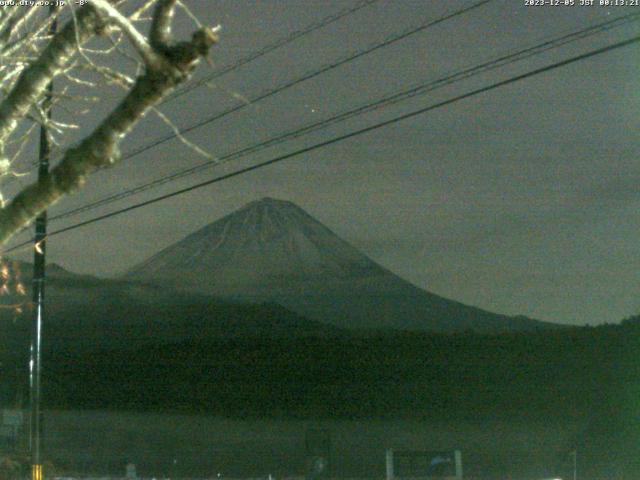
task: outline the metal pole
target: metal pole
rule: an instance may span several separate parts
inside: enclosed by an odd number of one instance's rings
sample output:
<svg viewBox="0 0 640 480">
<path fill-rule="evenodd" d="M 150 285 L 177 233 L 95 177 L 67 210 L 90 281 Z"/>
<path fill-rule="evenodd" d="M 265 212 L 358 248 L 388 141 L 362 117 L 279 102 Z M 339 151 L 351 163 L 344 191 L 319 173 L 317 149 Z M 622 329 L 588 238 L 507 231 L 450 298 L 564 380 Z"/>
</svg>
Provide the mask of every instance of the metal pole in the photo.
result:
<svg viewBox="0 0 640 480">
<path fill-rule="evenodd" d="M 42 424 L 41 419 L 41 352 L 42 330 L 44 315 L 46 238 L 47 230 L 47 214 L 45 210 L 35 220 L 35 238 L 33 284 L 33 303 L 35 307 L 32 321 L 29 372 L 30 394 L 30 430 L 31 476 L 32 480 L 43 480 L 41 449 Z M 38 182 L 45 182 L 49 174 L 49 165 L 50 147 L 46 125 L 41 125 L 40 132 Z M 53 84 L 49 83 L 43 103 L 43 109 L 46 113 L 47 118 L 51 118 L 51 105 L 53 89 Z M 57 25 L 54 18 L 49 30 L 52 35 L 56 32 Z M 49 11 L 52 16 L 56 14 L 56 7 L 52 4 Z"/>
</svg>

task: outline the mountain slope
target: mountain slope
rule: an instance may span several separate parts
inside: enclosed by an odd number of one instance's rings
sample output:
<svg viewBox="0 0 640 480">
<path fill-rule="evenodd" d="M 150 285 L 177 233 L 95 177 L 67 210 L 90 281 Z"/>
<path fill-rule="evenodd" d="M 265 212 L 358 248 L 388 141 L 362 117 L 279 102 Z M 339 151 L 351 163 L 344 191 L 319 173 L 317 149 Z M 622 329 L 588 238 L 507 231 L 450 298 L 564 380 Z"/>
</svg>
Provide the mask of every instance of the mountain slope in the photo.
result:
<svg viewBox="0 0 640 480">
<path fill-rule="evenodd" d="M 47 268 L 45 315 L 43 330 L 43 349 L 57 352 L 106 350 L 116 348 L 171 344 L 184 341 L 200 341 L 225 338 L 254 337 L 267 338 L 324 337 L 342 334 L 339 329 L 305 318 L 274 303 L 250 304 L 230 301 L 188 292 L 176 292 L 160 285 L 147 285 L 132 281 L 117 279 L 103 279 L 86 275 L 78 275 L 50 264 Z M 31 318 L 33 313 L 30 302 L 32 265 L 24 262 L 8 262 L 6 272 L 11 286 L 5 294 L 0 296 L 0 356 L 8 351 L 26 351 L 29 343 Z M 25 290 L 19 295 L 14 286 L 18 277 Z"/>
<path fill-rule="evenodd" d="M 341 327 L 360 328 L 384 328 L 447 331 L 473 329 L 482 332 L 531 329 L 552 325 L 522 317 L 507 317 L 462 304 L 422 290 L 395 275 L 367 257 L 293 203 L 269 198 L 253 202 L 192 234 L 131 269 L 125 277 L 131 280 L 168 284 L 182 290 L 254 301 L 274 301 L 305 316 Z"/>
</svg>

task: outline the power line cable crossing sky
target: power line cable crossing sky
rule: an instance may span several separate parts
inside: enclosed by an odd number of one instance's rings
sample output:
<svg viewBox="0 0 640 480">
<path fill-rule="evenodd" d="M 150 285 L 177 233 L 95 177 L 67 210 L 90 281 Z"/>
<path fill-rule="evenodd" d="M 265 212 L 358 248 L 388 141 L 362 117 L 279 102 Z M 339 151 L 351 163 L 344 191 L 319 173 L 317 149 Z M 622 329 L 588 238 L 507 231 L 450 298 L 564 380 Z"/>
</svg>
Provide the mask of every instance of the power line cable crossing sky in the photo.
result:
<svg viewBox="0 0 640 480">
<path fill-rule="evenodd" d="M 640 42 L 640 36 L 599 49 L 541 68 L 483 87 L 435 104 L 371 126 L 286 154 L 235 172 L 200 183 L 191 186 L 151 200 L 143 202 L 67 227 L 49 233 L 49 237 L 63 233 L 137 209 L 223 181 L 245 173 L 269 166 L 274 164 L 354 137 L 359 136 L 390 125 L 428 112 L 494 89 L 508 85 L 585 59 Z M 3 252 L 8 253 L 26 244 L 20 244 Z"/>
<path fill-rule="evenodd" d="M 597 24 L 587 28 L 545 41 L 534 46 L 522 49 L 480 64 L 476 65 L 382 98 L 323 120 L 276 136 L 259 143 L 224 155 L 216 159 L 203 162 L 198 165 L 184 169 L 141 185 L 129 190 L 112 195 L 95 202 L 53 216 L 48 220 L 55 221 L 74 216 L 131 196 L 147 190 L 216 166 L 222 163 L 237 159 L 263 149 L 298 137 L 352 117 L 356 115 L 361 115 L 369 112 L 434 90 L 485 72 L 490 69 L 498 68 L 542 53 L 549 49 L 557 48 L 566 44 L 640 19 L 640 12 L 638 12 Z M 194 127 L 188 127 L 178 132 L 182 135 Z M 197 129 L 209 124 L 201 121 Z M 210 121 L 215 121 L 216 115 Z"/>
<path fill-rule="evenodd" d="M 569 8 L 539 9 L 492 1 L 428 3 L 364 1 L 334 10 L 312 3 L 312 7 L 274 0 L 267 5 L 256 4 L 249 18 L 238 1 L 215 6 L 193 2 L 197 17 L 220 16 L 226 36 L 219 48 L 228 55 L 219 68 L 176 93 L 163 104 L 169 116 L 180 116 L 180 130 L 158 138 L 154 126 L 142 127 L 125 159 L 140 156 L 140 162 L 126 162 L 121 169 L 99 172 L 86 191 L 51 210 L 51 219 L 60 221 L 141 194 L 139 201 L 55 230 L 50 238 L 66 233 L 65 242 L 50 242 L 48 252 L 72 270 L 105 275 L 125 268 L 256 197 L 270 196 L 294 201 L 386 267 L 429 291 L 492 311 L 568 323 L 615 321 L 640 309 L 631 287 L 636 272 L 626 259 L 640 255 L 635 244 L 633 189 L 640 172 L 634 161 L 637 145 L 631 132 L 620 125 L 633 125 L 640 111 L 634 81 L 640 56 L 631 45 L 638 42 L 638 9 Z M 241 90 L 248 101 L 215 111 L 224 90 L 197 88 L 225 75 L 228 88 Z M 225 152 L 214 161 L 195 163 L 174 140 L 178 133 L 209 150 Z M 272 22 L 291 26 L 288 32 L 272 28 L 254 31 L 260 42 L 247 35 L 246 26 L 256 19 Z M 187 184 L 185 179 L 220 167 L 219 174 Z M 605 246 L 615 231 L 619 251 Z M 102 220 L 129 213 L 119 225 Z M 70 255 L 81 241 L 84 259 Z M 155 188 L 161 189 L 154 197 L 142 195 Z M 248 159 L 230 170 L 231 161 Z M 305 162 L 284 162 L 297 157 Z"/>
</svg>

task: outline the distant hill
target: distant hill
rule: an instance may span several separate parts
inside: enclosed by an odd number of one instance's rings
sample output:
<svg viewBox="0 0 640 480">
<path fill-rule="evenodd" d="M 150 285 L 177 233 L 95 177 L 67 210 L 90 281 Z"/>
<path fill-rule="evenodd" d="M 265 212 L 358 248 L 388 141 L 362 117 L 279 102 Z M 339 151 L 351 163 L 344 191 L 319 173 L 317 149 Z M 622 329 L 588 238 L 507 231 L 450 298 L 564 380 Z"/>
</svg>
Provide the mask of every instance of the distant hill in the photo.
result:
<svg viewBox="0 0 640 480">
<path fill-rule="evenodd" d="M 130 270 L 124 279 L 152 284 L 172 285 L 178 290 L 255 302 L 276 302 L 306 317 L 344 328 L 374 328 L 448 332 L 470 330 L 484 332 L 528 330 L 558 326 L 521 316 L 511 317 L 490 312 L 447 299 L 419 288 L 400 278 L 363 254 L 293 203 L 269 198 L 253 202 L 175 243 Z"/>
<path fill-rule="evenodd" d="M 274 303 L 247 304 L 192 293 L 176 292 L 158 285 L 146 285 L 131 281 L 107 279 L 75 274 L 51 264 L 47 270 L 46 295 L 46 319 L 43 332 L 43 349 L 58 351 L 93 351 L 125 347 L 130 348 L 196 340 L 255 336 L 266 338 L 309 336 L 322 337 L 342 334 L 340 329 L 305 318 Z M 4 350 L 25 351 L 29 341 L 29 329 L 32 312 L 30 304 L 31 265 L 23 262 L 8 262 L 10 279 L 19 278 L 26 290 L 24 295 L 17 294 L 13 280 L 9 292 L 0 297 L 0 336 Z M 22 312 L 16 312 L 16 306 L 21 306 Z"/>
</svg>

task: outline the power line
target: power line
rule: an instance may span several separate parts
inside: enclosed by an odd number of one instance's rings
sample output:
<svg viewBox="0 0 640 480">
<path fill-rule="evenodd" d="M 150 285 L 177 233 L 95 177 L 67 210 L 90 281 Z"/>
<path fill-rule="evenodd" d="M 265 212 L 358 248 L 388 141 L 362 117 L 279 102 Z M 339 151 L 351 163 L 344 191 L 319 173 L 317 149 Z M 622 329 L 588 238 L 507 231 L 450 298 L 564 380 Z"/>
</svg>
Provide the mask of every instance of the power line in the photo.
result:
<svg viewBox="0 0 640 480">
<path fill-rule="evenodd" d="M 230 72 L 235 70 L 271 52 L 296 40 L 360 10 L 380 0 L 364 0 L 359 2 L 353 7 L 343 9 L 318 21 L 313 23 L 302 29 L 295 31 L 284 37 L 242 58 L 234 63 L 220 69 L 208 76 L 182 88 L 171 95 L 162 102 L 164 104 Z"/>
<path fill-rule="evenodd" d="M 410 36 L 424 31 L 439 24 L 465 14 L 495 0 L 481 0 L 476 3 L 422 24 L 394 35 L 385 40 L 374 44 L 362 50 L 357 51 L 312 71 L 304 74 L 273 89 L 265 91 L 252 98 L 248 101 L 227 109 L 204 120 L 180 131 L 181 135 L 218 120 L 258 102 L 282 92 L 297 85 L 371 53 L 405 39 Z M 130 152 L 123 156 L 122 160 L 129 159 L 179 136 L 173 133 Z"/>
<path fill-rule="evenodd" d="M 304 74 L 300 77 L 285 83 L 273 89 L 265 91 L 243 103 L 227 109 L 189 127 L 183 129 L 176 133 L 172 133 L 162 138 L 122 155 L 121 161 L 127 160 L 184 134 L 232 114 L 260 101 L 275 95 L 304 82 L 378 50 L 386 47 L 413 35 L 421 32 L 439 24 L 465 14 L 495 0 L 481 0 L 477 2 L 435 19 L 391 36 L 381 42 L 375 43 L 364 49 L 352 53 L 320 68 Z"/>
<path fill-rule="evenodd" d="M 191 85 L 188 85 L 165 98 L 160 104 L 164 104 L 205 84 L 245 65 L 271 52 L 296 40 L 360 10 L 380 0 L 362 0 L 355 5 L 341 10 L 307 26 L 305 28 L 297 30 L 271 44 L 264 46 L 264 47 L 217 71 L 205 78 L 199 80 Z M 137 153 L 127 155 L 124 158 L 137 155 Z M 36 163 L 33 167 L 37 167 Z"/>
<path fill-rule="evenodd" d="M 380 43 L 373 44 L 364 51 L 348 55 L 334 65 L 328 66 L 327 70 L 317 73 L 319 74 L 348 62 L 379 49 L 385 47 L 431 27 L 440 23 L 464 14 L 494 0 L 483 0 L 432 21 L 422 24 L 417 27 L 412 27 L 398 34 L 392 36 Z M 231 70 L 222 69 L 224 70 L 214 73 L 196 82 L 192 85 L 184 88 L 175 94 L 172 99 L 190 91 L 213 80 L 226 73 Z M 318 74 L 312 74 L 311 76 L 300 81 L 303 81 Z"/>
<path fill-rule="evenodd" d="M 640 42 L 640 35 L 633 38 L 594 50 L 503 80 L 494 83 L 451 98 L 358 130 L 320 142 L 315 144 L 227 174 L 139 203 L 51 232 L 48 236 L 54 236 L 137 209 L 232 178 L 328 146 L 423 114 L 480 94 L 485 93 L 558 68 Z M 16 250 L 30 243 L 29 240 L 4 251 L 3 254 Z"/>
<path fill-rule="evenodd" d="M 73 216 L 128 197 L 167 183 L 245 156 L 275 145 L 301 136 L 356 116 L 361 115 L 434 90 L 491 70 L 540 54 L 544 52 L 610 29 L 638 20 L 640 12 L 623 16 L 548 40 L 536 45 L 525 48 L 513 53 L 503 55 L 478 65 L 466 68 L 432 81 L 418 85 L 367 104 L 341 113 L 307 126 L 283 133 L 277 136 L 230 153 L 216 159 L 204 162 L 159 178 L 125 191 L 114 194 L 51 217 L 50 221 L 54 221 Z"/>
<path fill-rule="evenodd" d="M 313 71 L 257 96 L 249 101 L 228 109 L 205 120 L 189 127 L 183 129 L 126 154 L 122 157 L 121 161 L 129 159 L 170 140 L 245 108 L 248 104 L 252 104 L 281 92 L 298 84 L 373 52 L 420 32 L 473 10 L 495 0 L 481 0 L 472 4 L 440 17 L 394 35 L 381 42 L 372 45 L 363 50 L 358 51 Z"/>
</svg>

